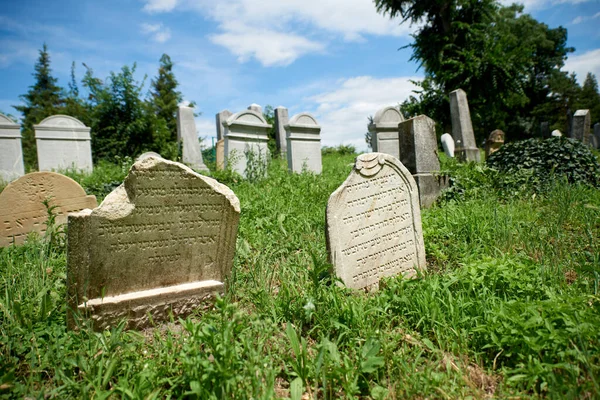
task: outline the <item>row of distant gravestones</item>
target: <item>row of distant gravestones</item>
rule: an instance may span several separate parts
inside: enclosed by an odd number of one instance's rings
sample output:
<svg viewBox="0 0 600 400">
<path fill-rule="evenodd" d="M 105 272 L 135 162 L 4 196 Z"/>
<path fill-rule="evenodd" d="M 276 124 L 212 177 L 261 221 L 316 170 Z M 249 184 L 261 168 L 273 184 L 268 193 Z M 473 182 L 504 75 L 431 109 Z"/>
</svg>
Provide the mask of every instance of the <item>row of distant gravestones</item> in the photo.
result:
<svg viewBox="0 0 600 400">
<path fill-rule="evenodd" d="M 0 246 L 21 245 L 32 232 L 44 233 L 47 212 L 41 201 L 50 198 L 59 224 L 68 220 L 67 254 L 68 323 L 71 328 L 77 328 L 81 317 L 87 317 L 95 329 L 102 329 L 127 318 L 129 328 L 143 328 L 155 322 L 168 320 L 171 314 L 180 317 L 209 308 L 215 296 L 224 292 L 226 280 L 231 274 L 240 212 L 239 200 L 229 188 L 208 177 L 199 174 L 183 164 L 147 155 L 135 162 L 122 185 L 109 194 L 98 208 L 94 196 L 88 196 L 76 182 L 65 176 L 52 172 L 37 172 L 28 174 L 9 184 L 0 195 L 0 217 L 3 222 L 0 238 Z M 356 289 L 377 288 L 380 278 L 398 275 L 410 276 L 426 265 L 420 213 L 418 188 L 412 174 L 394 157 L 380 152 L 358 155 L 351 175 L 330 197 L 326 210 L 327 248 L 336 275 L 347 287 Z"/>
</svg>

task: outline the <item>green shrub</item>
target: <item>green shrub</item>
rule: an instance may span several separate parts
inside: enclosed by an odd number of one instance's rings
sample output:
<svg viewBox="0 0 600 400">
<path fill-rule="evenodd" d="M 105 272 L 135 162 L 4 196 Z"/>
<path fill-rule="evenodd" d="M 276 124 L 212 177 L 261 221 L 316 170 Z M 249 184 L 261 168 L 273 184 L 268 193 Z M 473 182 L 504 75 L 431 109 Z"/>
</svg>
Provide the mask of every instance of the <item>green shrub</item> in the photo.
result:
<svg viewBox="0 0 600 400">
<path fill-rule="evenodd" d="M 346 145 L 340 144 L 342 145 L 334 146 L 336 147 L 323 146 L 321 152 L 322 150 L 322 155 L 338 154 L 341 155 L 356 154 L 356 147 L 352 145 Z"/>
<path fill-rule="evenodd" d="M 513 174 L 523 170 L 530 170 L 535 182 L 542 186 L 558 178 L 565 178 L 571 183 L 580 183 L 600 187 L 600 164 L 588 146 L 578 141 L 562 137 L 558 137 L 543 140 L 533 139 L 508 143 L 488 158 L 487 165 L 503 173 Z"/>
</svg>

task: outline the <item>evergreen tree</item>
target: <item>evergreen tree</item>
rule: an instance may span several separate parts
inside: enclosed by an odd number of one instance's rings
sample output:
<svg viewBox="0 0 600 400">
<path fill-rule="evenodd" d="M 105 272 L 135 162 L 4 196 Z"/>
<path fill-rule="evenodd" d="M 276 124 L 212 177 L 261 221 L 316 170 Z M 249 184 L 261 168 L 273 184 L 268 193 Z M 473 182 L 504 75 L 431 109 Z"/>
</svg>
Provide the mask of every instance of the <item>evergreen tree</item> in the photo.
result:
<svg viewBox="0 0 600 400">
<path fill-rule="evenodd" d="M 35 71 L 33 74 L 35 81 L 34 85 L 30 86 L 29 91 L 25 94 L 18 97 L 25 105 L 13 106 L 14 108 L 22 113 L 22 123 L 23 145 L 24 161 L 27 169 L 37 169 L 37 156 L 34 130 L 33 125 L 37 124 L 47 117 L 61 112 L 61 110 L 65 103 L 63 91 L 57 84 L 57 79 L 51 75 L 50 58 L 46 45 L 45 43 L 39 53 L 39 58 L 35 65 Z"/>
<path fill-rule="evenodd" d="M 75 74 L 75 62 L 73 62 L 71 68 L 71 79 L 68 86 L 69 88 L 65 100 L 65 104 L 62 113 L 78 119 L 88 127 L 91 122 L 89 114 L 89 110 L 84 100 L 79 97 L 79 90 Z"/>
<path fill-rule="evenodd" d="M 178 83 L 172 70 L 173 63 L 167 54 L 163 54 L 160 59 L 160 64 L 157 78 L 152 80 L 151 99 L 157 117 L 161 118 L 165 121 L 170 133 L 169 140 L 176 142 L 177 138 L 177 122 L 176 118 L 178 106 L 182 99 L 181 92 L 177 91 Z"/>
<path fill-rule="evenodd" d="M 600 94 L 598 88 L 598 83 L 594 74 L 588 72 L 576 103 L 576 109 L 589 109 L 591 114 L 592 125 L 600 121 Z"/>
</svg>

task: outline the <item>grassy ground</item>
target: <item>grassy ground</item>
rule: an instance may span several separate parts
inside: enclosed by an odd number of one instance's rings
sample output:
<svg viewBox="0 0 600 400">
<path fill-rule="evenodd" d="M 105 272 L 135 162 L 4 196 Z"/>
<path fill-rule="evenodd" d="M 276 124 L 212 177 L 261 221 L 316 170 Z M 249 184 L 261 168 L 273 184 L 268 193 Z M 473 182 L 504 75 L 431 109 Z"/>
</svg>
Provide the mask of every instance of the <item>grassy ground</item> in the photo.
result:
<svg viewBox="0 0 600 400">
<path fill-rule="evenodd" d="M 0 398 L 67 398 L 275 398 L 470 398 L 600 398 L 600 190 L 558 183 L 543 194 L 476 189 L 454 194 L 440 205 L 422 212 L 428 271 L 415 280 L 387 279 L 376 294 L 351 291 L 333 284 L 326 258 L 324 230 L 326 200 L 349 174 L 354 155 L 325 155 L 323 176 L 288 174 L 282 162 L 272 162 L 268 179 L 253 184 L 222 175 L 240 199 L 242 209 L 234 269 L 227 294 L 210 313 L 141 333 L 116 329 L 99 333 L 83 330 L 71 333 L 65 329 L 65 252 L 60 230 L 54 232 L 53 239 L 33 240 L 24 246 L 0 249 Z M 70 174 L 100 199 L 125 176 L 126 165 L 101 167 L 90 177 Z M 461 176 L 477 181 L 482 173 L 473 167 L 462 168 Z"/>
</svg>

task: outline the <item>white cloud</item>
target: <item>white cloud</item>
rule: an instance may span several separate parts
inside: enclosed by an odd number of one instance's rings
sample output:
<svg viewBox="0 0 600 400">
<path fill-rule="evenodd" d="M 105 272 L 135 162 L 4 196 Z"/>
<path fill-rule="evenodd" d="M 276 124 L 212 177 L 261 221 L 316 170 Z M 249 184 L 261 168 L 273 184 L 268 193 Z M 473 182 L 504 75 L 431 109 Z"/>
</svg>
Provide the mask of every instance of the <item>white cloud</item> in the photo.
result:
<svg viewBox="0 0 600 400">
<path fill-rule="evenodd" d="M 171 35 L 170 28 L 164 27 L 161 23 L 155 24 L 142 23 L 141 26 L 141 30 L 143 34 L 151 35 L 153 40 L 159 43 L 163 43 L 170 39 Z"/>
<path fill-rule="evenodd" d="M 600 48 L 580 54 L 571 56 L 570 55 L 565 64 L 564 70 L 571 72 L 575 72 L 578 80 L 582 84 L 588 72 L 593 73 L 597 78 L 600 77 Z"/>
<path fill-rule="evenodd" d="M 593 19 L 600 18 L 600 12 L 597 13 L 591 16 L 579 16 L 573 19 L 571 23 L 572 24 L 578 24 L 585 21 Z"/>
<path fill-rule="evenodd" d="M 150 13 L 167 12 L 171 11 L 175 8 L 177 4 L 177 0 L 147 0 L 143 10 Z"/>
<path fill-rule="evenodd" d="M 227 2 L 220 2 L 212 0 L 181 0 L 178 4 L 171 7 L 164 7 L 164 11 L 170 11 L 174 8 L 185 10 L 194 10 L 218 23 L 220 32 L 210 36 L 213 42 L 226 48 L 238 57 L 239 62 L 244 62 L 253 57 L 266 66 L 287 65 L 305 54 L 323 52 L 327 43 L 338 37 L 348 41 L 362 41 L 366 34 L 384 36 L 406 37 L 417 28 L 407 23 L 400 25 L 400 18 L 392 20 L 377 13 L 374 4 L 369 0 L 261 0 L 260 5 L 254 0 L 231 0 Z M 160 7 L 154 7 L 158 0 L 147 0 L 144 9 L 150 7 L 160 12 Z"/>
<path fill-rule="evenodd" d="M 317 118 L 322 128 L 321 135 L 322 144 L 329 146 L 341 144 L 353 144 L 360 150 L 366 150 L 367 146 L 364 140 L 364 135 L 367 130 L 368 117 L 374 115 L 380 108 L 390 105 L 397 105 L 405 100 L 412 94 L 412 90 L 417 87 L 409 81 L 422 79 L 418 77 L 375 78 L 370 76 L 361 76 L 338 81 L 335 87 L 328 91 L 307 98 L 314 104 L 314 114 Z"/>
<path fill-rule="evenodd" d="M 526 12 L 536 9 L 546 9 L 556 5 L 563 4 L 578 4 L 588 2 L 593 0 L 531 0 L 500 0 L 500 3 L 504 5 L 510 5 L 514 3 L 524 4 Z"/>
</svg>

